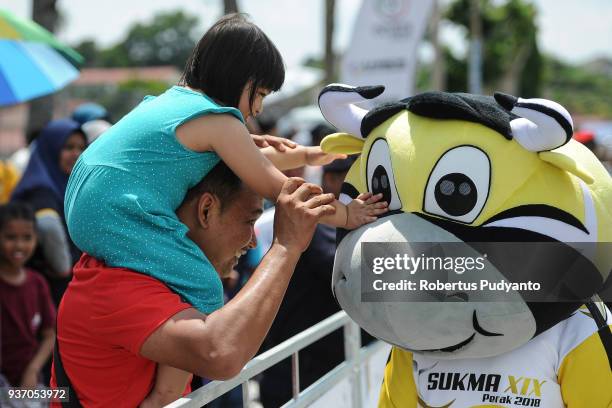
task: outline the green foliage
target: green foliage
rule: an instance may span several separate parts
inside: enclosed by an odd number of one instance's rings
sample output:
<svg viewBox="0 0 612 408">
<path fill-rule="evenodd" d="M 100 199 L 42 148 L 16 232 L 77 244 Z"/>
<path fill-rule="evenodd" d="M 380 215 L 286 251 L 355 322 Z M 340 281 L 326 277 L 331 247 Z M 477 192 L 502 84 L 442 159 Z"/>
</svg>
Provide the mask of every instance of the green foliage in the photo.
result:
<svg viewBox="0 0 612 408">
<path fill-rule="evenodd" d="M 524 98 L 543 97 L 557 101 L 567 108 L 573 115 L 583 115 L 612 118 L 612 60 L 600 60 L 581 66 L 566 64 L 550 56 L 544 56 L 540 53 L 537 42 L 536 9 L 528 0 L 480 0 L 480 9 L 482 20 L 483 48 L 483 78 L 484 92 L 489 94 L 497 90 L 511 91 Z M 447 75 L 446 80 L 446 89 L 451 92 L 464 92 L 467 88 L 468 67 L 466 57 L 457 57 L 446 48 L 444 54 Z M 469 41 L 470 0 L 455 0 L 448 6 L 446 17 L 450 22 L 464 28 L 466 33 L 465 42 Z M 419 89 L 426 90 L 430 80 L 431 66 L 420 67 L 417 83 Z M 514 80 L 514 90 L 503 88 Z"/>
<path fill-rule="evenodd" d="M 86 58 L 85 67 L 124 67 L 174 65 L 182 69 L 197 41 L 194 32 L 198 22 L 198 18 L 186 14 L 180 11 L 157 14 L 151 23 L 138 23 L 133 25 L 125 38 L 120 42 L 110 47 L 100 50 L 92 40 L 85 41 L 74 47 Z"/>
<path fill-rule="evenodd" d="M 518 94 L 525 98 L 537 97 L 541 96 L 544 85 L 543 77 L 544 65 L 544 58 L 539 51 L 537 43 L 534 37 L 532 46 L 535 52 L 531 52 L 524 67 L 521 77 Z"/>
<path fill-rule="evenodd" d="M 444 53 L 446 61 L 447 74 L 446 83 L 447 90 L 450 92 L 465 92 L 467 89 L 467 83 L 468 69 L 466 60 L 462 59 L 456 58 L 448 48 L 444 48 Z"/>
<path fill-rule="evenodd" d="M 322 58 L 318 58 L 313 56 L 308 56 L 310 57 L 305 58 L 302 65 L 307 67 L 320 69 L 324 69 L 324 61 Z"/>
<path fill-rule="evenodd" d="M 544 77 L 545 85 L 544 96 L 558 102 L 568 109 L 573 115 L 577 114 L 607 118 L 612 118 L 612 94 L 610 90 L 612 86 L 612 74 L 603 72 L 594 72 L 585 67 L 569 65 L 549 57 L 545 62 Z M 612 61 L 607 61 L 608 66 L 612 66 Z"/>
<path fill-rule="evenodd" d="M 535 22 L 536 8 L 525 0 L 507 0 L 502 3 L 490 0 L 480 0 L 480 10 L 482 29 L 483 51 L 483 87 L 488 90 L 499 89 L 502 83 L 507 85 L 509 81 L 503 82 L 503 78 L 509 79 L 511 83 L 518 82 L 515 87 L 519 90 L 529 89 L 535 92 L 539 89 L 541 62 L 536 41 L 537 29 Z M 470 40 L 470 0 L 457 0 L 450 4 L 446 14 L 448 20 L 466 29 L 466 41 Z M 467 90 L 467 76 L 460 72 L 450 71 L 454 67 L 462 70 L 466 62 L 458 60 L 448 53 L 450 58 L 448 83 L 455 90 Z"/>
<path fill-rule="evenodd" d="M 168 88 L 168 84 L 164 82 L 160 81 L 153 81 L 137 79 L 131 79 L 124 82 L 119 85 L 119 91 L 124 92 L 138 92 L 151 95 L 158 95 L 164 92 Z"/>
<path fill-rule="evenodd" d="M 98 56 L 100 51 L 97 46 L 94 40 L 89 39 L 83 41 L 74 47 L 75 50 L 84 57 L 84 67 L 89 67 L 96 66 L 96 62 L 99 57 Z"/>
</svg>

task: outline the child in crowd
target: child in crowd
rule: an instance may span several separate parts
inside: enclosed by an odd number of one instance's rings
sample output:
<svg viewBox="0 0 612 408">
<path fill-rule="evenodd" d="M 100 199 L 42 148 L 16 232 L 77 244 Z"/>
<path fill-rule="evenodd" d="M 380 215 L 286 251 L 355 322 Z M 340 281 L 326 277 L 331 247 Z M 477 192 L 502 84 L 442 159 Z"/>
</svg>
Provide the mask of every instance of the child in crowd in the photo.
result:
<svg viewBox="0 0 612 408">
<path fill-rule="evenodd" d="M 35 218 L 33 211 L 26 204 L 14 202 L 0 206 L 0 332 L 1 350 L 0 371 L 11 387 L 33 388 L 42 383 L 40 376 L 41 369 L 50 357 L 54 346 L 56 313 L 47 284 L 43 277 L 37 273 L 23 267 L 33 253 L 36 243 Z"/>
<path fill-rule="evenodd" d="M 280 170 L 306 165 L 322 165 L 344 156 L 323 154 L 319 147 L 284 145 L 280 148 L 268 147 L 259 150 L 245 126 L 246 118 L 261 114 L 264 96 L 281 88 L 284 78 L 283 60 L 275 46 L 259 28 L 241 15 L 229 15 L 216 22 L 202 37 L 188 61 L 180 86 L 174 86 L 158 97 L 149 97 L 117 123 L 83 153 L 71 174 L 65 198 L 66 220 L 71 238 L 81 250 L 113 267 L 123 267 L 149 275 L 163 282 L 201 312 L 209 314 L 223 306 L 223 288 L 217 272 L 197 245 L 187 237 L 187 228 L 174 214 L 190 187 L 194 186 L 222 159 L 253 191 L 275 202 L 286 178 Z M 375 220 L 377 215 L 387 211 L 385 203 L 379 201 L 382 196 L 365 195 L 346 206 L 334 201 L 335 214 L 323 220 L 331 225 L 351 229 Z M 312 187 L 311 194 L 320 194 L 323 190 Z M 158 384 L 163 372 L 161 367 L 158 372 Z"/>
</svg>

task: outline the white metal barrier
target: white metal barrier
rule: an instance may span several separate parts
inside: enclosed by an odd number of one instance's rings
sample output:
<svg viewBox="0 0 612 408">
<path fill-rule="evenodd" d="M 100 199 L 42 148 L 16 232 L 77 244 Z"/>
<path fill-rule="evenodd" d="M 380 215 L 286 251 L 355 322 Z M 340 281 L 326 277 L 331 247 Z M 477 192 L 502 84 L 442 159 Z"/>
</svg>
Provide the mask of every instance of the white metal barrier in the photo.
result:
<svg viewBox="0 0 612 408">
<path fill-rule="evenodd" d="M 249 403 L 248 386 L 247 381 L 253 377 L 286 358 L 292 357 L 292 382 L 293 398 L 283 407 L 305 407 L 314 402 L 346 377 L 350 380 L 351 394 L 351 406 L 355 408 L 362 408 L 362 397 L 360 375 L 360 363 L 386 345 L 378 340 L 362 348 L 360 330 L 357 324 L 352 321 L 344 311 L 340 311 L 324 320 L 265 352 L 253 358 L 244 368 L 238 376 L 226 381 L 214 381 L 171 403 L 166 407 L 198 408 L 224 394 L 237 386 L 242 384 L 243 406 L 247 408 Z M 299 388 L 299 351 L 341 327 L 344 327 L 345 360 L 302 392 Z"/>
</svg>

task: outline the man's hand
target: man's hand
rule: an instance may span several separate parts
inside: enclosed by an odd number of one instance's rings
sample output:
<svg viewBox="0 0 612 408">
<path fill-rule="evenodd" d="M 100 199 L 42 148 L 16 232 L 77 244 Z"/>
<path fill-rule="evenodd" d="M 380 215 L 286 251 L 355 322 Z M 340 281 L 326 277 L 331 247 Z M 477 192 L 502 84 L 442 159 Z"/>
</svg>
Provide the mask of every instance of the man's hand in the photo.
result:
<svg viewBox="0 0 612 408">
<path fill-rule="evenodd" d="M 287 148 L 293 149 L 298 146 L 298 144 L 286 138 L 268 135 L 258 135 L 250 134 L 253 140 L 257 147 L 262 148 L 268 147 L 270 146 L 280 152 L 285 152 Z"/>
<path fill-rule="evenodd" d="M 331 204 L 335 198 L 333 194 L 322 194 L 321 187 L 308 183 L 299 178 L 289 178 L 284 184 L 276 204 L 274 224 L 274 242 L 279 244 L 288 249 L 302 252 L 306 250 L 312 238 L 316 225 L 322 216 L 334 214 L 335 210 Z"/>
</svg>

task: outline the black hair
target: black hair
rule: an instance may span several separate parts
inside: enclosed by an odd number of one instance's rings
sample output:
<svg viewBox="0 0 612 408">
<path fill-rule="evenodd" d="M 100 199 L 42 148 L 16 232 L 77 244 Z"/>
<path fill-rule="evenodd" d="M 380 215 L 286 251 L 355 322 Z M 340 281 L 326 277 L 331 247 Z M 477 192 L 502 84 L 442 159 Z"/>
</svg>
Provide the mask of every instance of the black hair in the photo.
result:
<svg viewBox="0 0 612 408">
<path fill-rule="evenodd" d="M 319 146 L 323 138 L 330 134 L 334 133 L 337 131 L 328 125 L 324 124 L 318 124 L 312 128 L 310 132 L 311 134 L 312 146 Z"/>
<path fill-rule="evenodd" d="M 203 194 L 207 192 L 214 195 L 219 199 L 222 212 L 227 205 L 232 203 L 238 193 L 242 190 L 243 184 L 241 180 L 224 162 L 220 161 L 202 180 L 187 192 L 184 202 L 188 202 L 198 198 Z"/>
<path fill-rule="evenodd" d="M 16 220 L 22 220 L 29 221 L 35 224 L 35 215 L 33 209 L 27 204 L 23 202 L 15 201 L 0 206 L 0 230 L 4 228 L 9 221 Z"/>
<path fill-rule="evenodd" d="M 215 23 L 204 35 L 197 44 L 187 62 L 180 84 L 199 90 L 223 105 L 237 108 L 244 88 L 250 81 L 251 85 L 248 104 L 252 107 L 258 88 L 263 88 L 273 91 L 279 90 L 284 81 L 285 73 L 283 60 L 277 48 L 259 27 L 247 20 L 246 16 L 242 14 L 228 14 Z"/>
<path fill-rule="evenodd" d="M 270 114 L 264 113 L 256 119 L 262 134 L 269 134 L 277 125 L 277 119 L 274 115 Z"/>
</svg>

